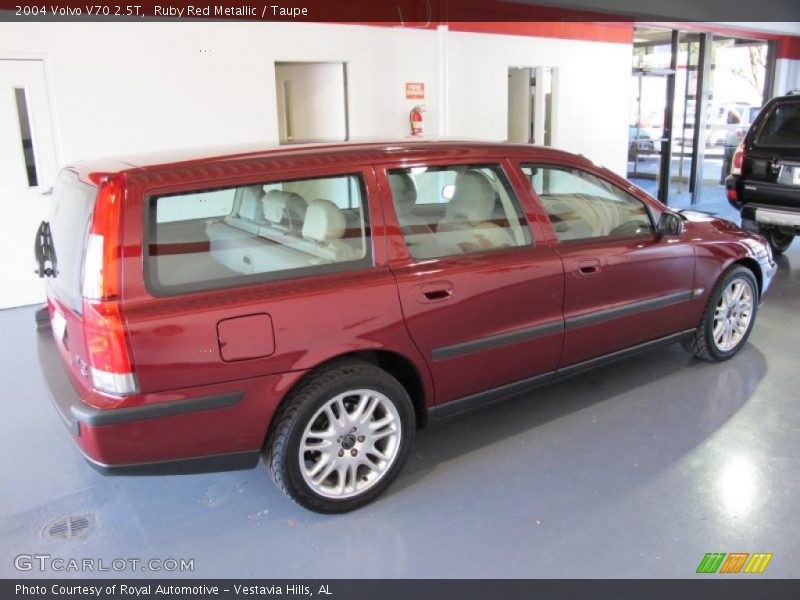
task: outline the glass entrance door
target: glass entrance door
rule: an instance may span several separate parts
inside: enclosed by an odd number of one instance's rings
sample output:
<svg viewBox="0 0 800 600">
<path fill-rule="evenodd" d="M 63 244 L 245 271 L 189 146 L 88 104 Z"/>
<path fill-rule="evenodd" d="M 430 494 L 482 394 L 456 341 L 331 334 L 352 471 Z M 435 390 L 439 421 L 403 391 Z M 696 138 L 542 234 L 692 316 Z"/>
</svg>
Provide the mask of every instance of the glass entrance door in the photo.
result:
<svg viewBox="0 0 800 600">
<path fill-rule="evenodd" d="M 700 205 L 701 210 L 725 213 L 728 209 L 724 189 L 724 180 L 729 171 L 733 153 L 767 97 L 773 60 L 768 42 L 691 31 L 687 32 L 636 26 L 634 33 L 628 148 L 628 179 L 666 204 L 678 208 Z"/>
<path fill-rule="evenodd" d="M 714 36 L 709 55 L 710 67 L 708 77 L 707 116 L 704 129 L 703 160 L 698 199 L 701 203 L 726 203 L 724 181 L 730 171 L 733 154 L 762 106 L 767 72 L 768 46 L 766 42 Z"/>
<path fill-rule="evenodd" d="M 662 192 L 661 185 L 662 161 L 666 144 L 664 123 L 668 84 L 668 76 L 664 74 L 656 74 L 641 72 L 635 74 L 631 81 L 631 93 L 628 148 L 628 179 L 655 197 L 660 197 Z"/>
<path fill-rule="evenodd" d="M 680 32 L 677 35 L 673 96 L 669 99 L 672 103 L 672 153 L 669 166 L 669 183 L 667 195 L 667 205 L 682 208 L 692 205 L 693 181 L 692 175 L 696 159 L 695 148 L 695 133 L 697 118 L 697 105 L 699 50 L 700 34 Z"/>
</svg>

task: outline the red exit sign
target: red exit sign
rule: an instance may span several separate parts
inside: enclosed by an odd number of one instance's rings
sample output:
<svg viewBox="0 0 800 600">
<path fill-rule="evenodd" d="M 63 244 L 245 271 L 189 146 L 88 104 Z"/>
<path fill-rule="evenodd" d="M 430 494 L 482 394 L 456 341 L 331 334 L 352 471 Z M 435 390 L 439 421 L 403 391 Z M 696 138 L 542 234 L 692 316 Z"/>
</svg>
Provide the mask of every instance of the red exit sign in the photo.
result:
<svg viewBox="0 0 800 600">
<path fill-rule="evenodd" d="M 425 87 L 424 83 L 408 82 L 407 81 L 405 91 L 407 99 L 425 99 Z"/>
</svg>

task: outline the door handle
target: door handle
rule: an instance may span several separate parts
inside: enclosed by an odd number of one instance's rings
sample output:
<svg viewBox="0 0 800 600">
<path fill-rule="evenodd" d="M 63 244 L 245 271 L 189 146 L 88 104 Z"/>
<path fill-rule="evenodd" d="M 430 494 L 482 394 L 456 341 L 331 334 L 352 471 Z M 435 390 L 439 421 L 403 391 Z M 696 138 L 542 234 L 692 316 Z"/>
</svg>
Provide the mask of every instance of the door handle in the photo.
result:
<svg viewBox="0 0 800 600">
<path fill-rule="evenodd" d="M 423 292 L 424 297 L 431 301 L 442 300 L 451 297 L 451 290 L 443 289 L 439 289 L 437 290 L 428 290 Z"/>
<path fill-rule="evenodd" d="M 444 281 L 442 282 L 433 282 L 417 286 L 417 290 L 419 291 L 418 301 L 422 303 L 440 302 L 441 301 L 447 300 L 453 297 L 453 287 L 452 282 Z"/>
<path fill-rule="evenodd" d="M 586 259 L 584 260 L 577 261 L 576 275 L 583 276 L 590 276 L 599 273 L 601 270 L 601 261 L 598 259 Z"/>
</svg>

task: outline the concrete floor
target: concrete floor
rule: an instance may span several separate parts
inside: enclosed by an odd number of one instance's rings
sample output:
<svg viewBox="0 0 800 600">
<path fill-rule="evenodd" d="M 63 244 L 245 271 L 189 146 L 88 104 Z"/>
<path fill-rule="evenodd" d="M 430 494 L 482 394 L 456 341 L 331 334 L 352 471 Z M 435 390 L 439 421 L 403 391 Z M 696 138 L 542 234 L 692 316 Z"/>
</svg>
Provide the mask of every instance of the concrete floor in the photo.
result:
<svg viewBox="0 0 800 600">
<path fill-rule="evenodd" d="M 176 477 L 104 478 L 84 463 L 63 428 L 37 374 L 32 308 L 0 311 L 4 342 L 0 357 L 0 382 L 4 407 L 0 445 L 0 577 L 31 576 L 13 570 L 14 555 L 40 553 L 67 558 L 193 558 L 198 577 L 692 577 L 705 552 L 770 552 L 775 554 L 763 577 L 799 577 L 800 543 L 797 513 L 800 490 L 800 370 L 797 365 L 800 294 L 800 241 L 785 256 L 747 347 L 734 359 L 718 366 L 693 360 L 677 346 L 654 351 L 421 432 L 403 474 L 383 498 L 367 508 L 342 516 L 317 516 L 294 505 L 278 492 L 262 467 L 251 471 Z M 41 531 L 53 518 L 89 512 L 95 521 L 83 537 L 65 541 L 45 540 Z"/>
</svg>

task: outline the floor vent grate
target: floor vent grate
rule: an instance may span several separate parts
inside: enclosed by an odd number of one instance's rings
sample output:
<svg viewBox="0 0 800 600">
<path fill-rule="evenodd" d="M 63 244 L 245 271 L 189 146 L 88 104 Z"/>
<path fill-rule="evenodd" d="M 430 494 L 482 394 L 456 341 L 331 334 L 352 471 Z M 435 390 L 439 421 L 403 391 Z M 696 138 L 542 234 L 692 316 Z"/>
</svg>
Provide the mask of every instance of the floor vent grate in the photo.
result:
<svg viewBox="0 0 800 600">
<path fill-rule="evenodd" d="M 93 517 L 89 514 L 77 514 L 59 518 L 47 524 L 43 530 L 43 534 L 46 539 L 66 540 L 81 537 L 85 537 L 88 533 L 93 523 Z"/>
</svg>

